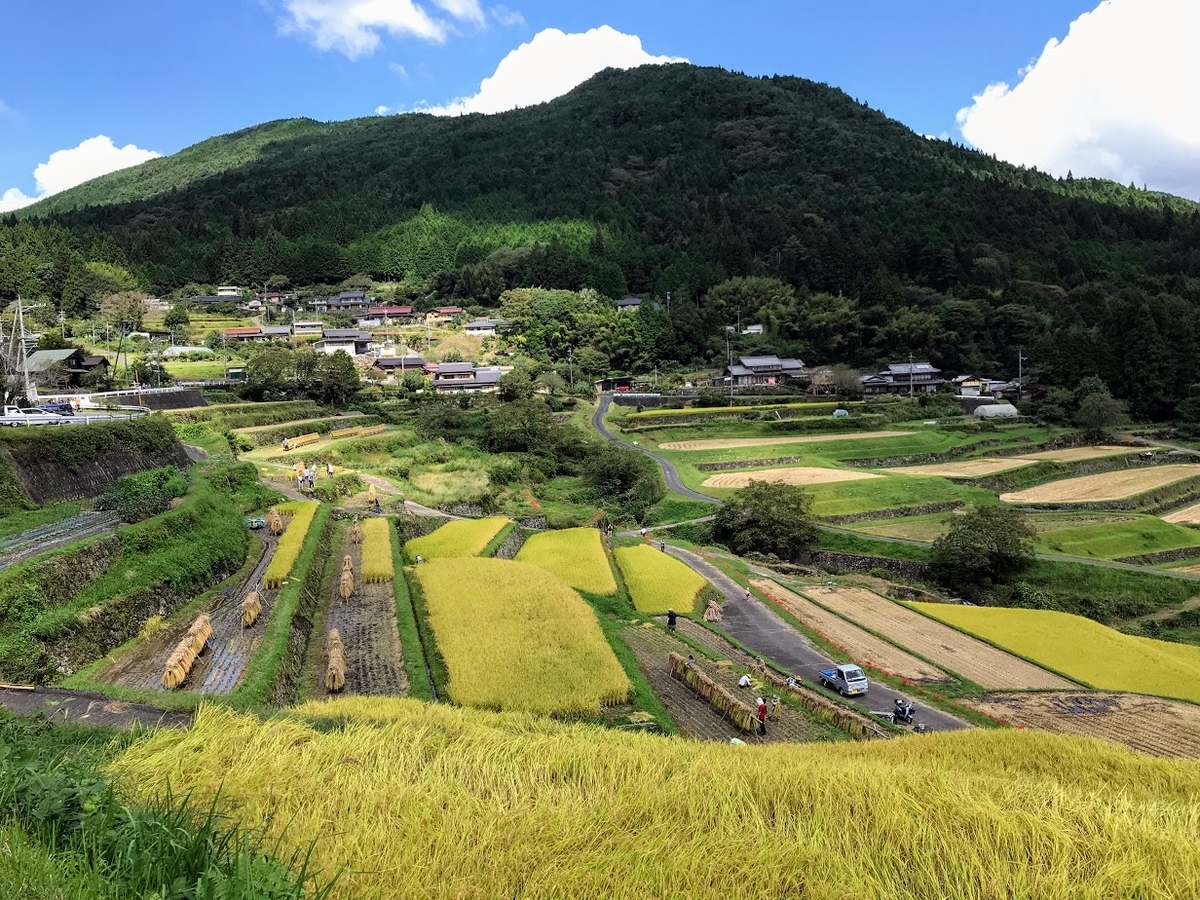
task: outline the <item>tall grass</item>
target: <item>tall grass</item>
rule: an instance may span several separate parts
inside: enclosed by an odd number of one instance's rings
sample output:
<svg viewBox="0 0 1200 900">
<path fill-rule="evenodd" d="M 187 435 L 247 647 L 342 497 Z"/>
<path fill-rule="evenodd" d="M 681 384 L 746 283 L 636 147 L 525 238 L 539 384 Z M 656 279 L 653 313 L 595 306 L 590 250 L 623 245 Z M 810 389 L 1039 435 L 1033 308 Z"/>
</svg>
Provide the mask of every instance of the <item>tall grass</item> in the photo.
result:
<svg viewBox="0 0 1200 900">
<path fill-rule="evenodd" d="M 514 559 L 542 568 L 574 588 L 596 594 L 608 595 L 616 592 L 617 586 L 600 538 L 600 530 L 593 528 L 573 528 L 535 534 L 522 547 Z"/>
<path fill-rule="evenodd" d="M 635 608 L 644 613 L 652 615 L 664 614 L 671 609 L 684 614 L 691 612 L 699 594 L 707 585 L 707 581 L 688 566 L 656 548 L 643 544 L 638 546 L 618 548 L 614 553 Z"/>
<path fill-rule="evenodd" d="M 603 634 L 590 607 L 566 585 L 543 570 L 524 563 L 503 560 L 466 558 L 435 560 L 414 568 L 424 593 L 432 629 L 449 671 L 449 693 L 454 702 L 484 708 L 530 711 L 554 715 L 596 714 L 604 704 L 625 700 L 630 690 L 629 681 Z"/>
<path fill-rule="evenodd" d="M 264 585 L 269 588 L 278 588 L 292 571 L 300 552 L 319 505 L 317 501 L 299 501 L 280 505 L 278 508 L 281 513 L 292 513 L 292 518 L 288 523 L 264 575 Z"/>
<path fill-rule="evenodd" d="M 221 790 L 246 825 L 288 826 L 287 847 L 302 847 L 315 840 L 314 861 L 323 871 L 345 870 L 335 890 L 337 897 L 560 897 L 647 898 L 812 897 L 1067 900 L 1144 897 L 1191 898 L 1200 879 L 1200 766 L 1148 758 L 1103 742 L 1013 730 L 959 732 L 859 744 L 751 747 L 677 741 L 513 714 L 491 714 L 402 700 L 364 698 L 309 704 L 266 723 L 217 706 L 202 708 L 194 730 L 157 734 L 127 750 L 114 768 L 141 795 L 160 791 L 167 780 L 193 785 L 199 800 Z"/>
</svg>

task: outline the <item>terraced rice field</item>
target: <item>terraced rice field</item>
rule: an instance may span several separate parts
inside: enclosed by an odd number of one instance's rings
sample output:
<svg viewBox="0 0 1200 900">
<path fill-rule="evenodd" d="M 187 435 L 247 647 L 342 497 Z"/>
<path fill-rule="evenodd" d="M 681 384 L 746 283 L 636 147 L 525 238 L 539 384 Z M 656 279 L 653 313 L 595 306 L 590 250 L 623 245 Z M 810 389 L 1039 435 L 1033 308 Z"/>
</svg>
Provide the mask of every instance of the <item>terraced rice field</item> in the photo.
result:
<svg viewBox="0 0 1200 900">
<path fill-rule="evenodd" d="M 843 648 L 858 664 L 867 664 L 900 677 L 923 682 L 938 682 L 948 680 L 947 676 L 935 667 L 923 661 L 833 614 L 791 591 L 769 580 L 759 579 L 750 583 L 768 598 L 826 639 Z"/>
<path fill-rule="evenodd" d="M 615 556 L 636 609 L 649 615 L 664 614 L 673 609 L 684 614 L 691 611 L 707 581 L 688 566 L 673 557 L 645 544 L 636 546 L 617 548 Z"/>
<path fill-rule="evenodd" d="M 1200 524 L 1200 502 L 1171 512 L 1161 516 L 1164 521 L 1169 523 L 1189 525 L 1190 524 Z"/>
<path fill-rule="evenodd" d="M 1100 738 L 1153 756 L 1196 759 L 1200 758 L 1200 705 L 1125 693 L 1019 693 L 1015 694 L 990 694 L 969 703 L 973 708 L 1012 724 L 1054 733 Z"/>
<path fill-rule="evenodd" d="M 600 538 L 599 529 L 582 527 L 540 533 L 533 536 L 522 546 L 515 559 L 546 570 L 574 588 L 596 594 L 609 595 L 616 592 L 617 586 Z"/>
<path fill-rule="evenodd" d="M 883 470 L 891 473 L 921 476 L 936 476 L 950 478 L 975 478 L 1009 471 L 1036 464 L 1035 460 L 1024 458 L 983 458 L 979 459 L 929 465 L 897 467 Z"/>
<path fill-rule="evenodd" d="M 503 517 L 492 517 L 476 520 L 455 520 L 443 525 L 430 534 L 407 541 L 403 550 L 413 561 L 419 556 L 427 560 L 444 557 L 471 557 L 482 553 L 507 524 L 509 520 Z"/>
<path fill-rule="evenodd" d="M 907 431 L 872 431 L 866 432 L 832 433 L 802 436 L 716 439 L 706 439 L 666 442 L 659 445 L 661 450 L 678 451 L 698 451 L 721 450 L 774 445 L 856 440 L 907 436 L 914 433 Z"/>
<path fill-rule="evenodd" d="M 881 478 L 881 475 L 843 469 L 808 467 L 796 467 L 737 472 L 719 473 L 708 478 L 703 483 L 703 487 L 722 488 L 744 488 L 753 481 L 762 481 L 795 485 L 810 485 Z"/>
<path fill-rule="evenodd" d="M 956 673 L 985 688 L 994 689 L 1071 689 L 1076 687 L 1071 682 L 901 605 L 862 588 L 813 586 L 804 588 L 803 593 L 822 605 L 952 672 Z"/>
<path fill-rule="evenodd" d="M 1091 459 L 1130 454 L 1137 451 L 1129 447 L 1105 446 L 1088 446 L 1043 451 L 1020 455 L 1021 459 L 1058 462 L 1072 462 Z"/>
<path fill-rule="evenodd" d="M 1124 634 L 1092 620 L 1056 611 L 959 606 L 944 604 L 912 604 L 932 616 L 1100 689 L 1136 692 L 1200 702 L 1200 647 L 1160 641 Z"/>
<path fill-rule="evenodd" d="M 1120 500 L 1153 490 L 1181 480 L 1200 475 L 1200 465 L 1166 465 L 1142 467 L 1060 480 L 1016 492 L 1001 494 L 1000 500 L 1011 503 L 1063 503 Z"/>
</svg>

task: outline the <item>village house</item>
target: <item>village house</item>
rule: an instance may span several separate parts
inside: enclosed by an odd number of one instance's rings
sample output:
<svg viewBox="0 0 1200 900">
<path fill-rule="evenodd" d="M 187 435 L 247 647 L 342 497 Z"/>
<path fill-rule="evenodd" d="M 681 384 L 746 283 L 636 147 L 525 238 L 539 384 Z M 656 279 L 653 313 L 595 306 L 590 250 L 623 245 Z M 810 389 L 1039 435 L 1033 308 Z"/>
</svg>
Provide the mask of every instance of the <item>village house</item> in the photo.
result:
<svg viewBox="0 0 1200 900">
<path fill-rule="evenodd" d="M 292 324 L 292 334 L 296 336 L 320 336 L 324 329 L 324 325 L 321 321 L 297 321 Z"/>
<path fill-rule="evenodd" d="M 402 381 L 406 373 L 413 372 L 428 376 L 432 374 L 438 367 L 438 363 L 427 363 L 423 358 L 416 356 L 386 356 L 375 359 L 372 364 L 373 368 L 384 373 L 386 382 L 398 382 Z"/>
<path fill-rule="evenodd" d="M 941 370 L 926 361 L 890 364 L 885 371 L 863 376 L 861 380 L 864 395 L 936 393 L 947 381 L 940 377 Z"/>
<path fill-rule="evenodd" d="M 469 323 L 464 326 L 464 330 L 467 334 L 475 336 L 488 336 L 495 335 L 497 331 L 508 324 L 505 320 L 480 319 Z"/>
<path fill-rule="evenodd" d="M 411 319 L 413 311 L 411 306 L 374 306 L 368 308 L 365 312 L 355 317 L 356 324 L 360 327 L 376 327 L 396 321 L 407 321 Z"/>
<path fill-rule="evenodd" d="M 492 367 L 478 368 L 472 363 L 440 363 L 433 375 L 434 388 L 439 393 L 472 393 L 493 392 L 497 390 L 498 380 L 512 367 Z"/>
<path fill-rule="evenodd" d="M 374 338 L 368 333 L 355 329 L 324 329 L 322 339 L 316 342 L 312 346 L 315 351 L 332 355 L 340 350 L 351 356 L 366 355 Z"/>
<path fill-rule="evenodd" d="M 772 356 L 751 356 L 739 357 L 737 363 L 726 367 L 722 375 L 713 380 L 714 385 L 732 385 L 741 387 L 770 386 L 801 378 L 805 375 L 803 361 L 792 358 L 782 358 Z"/>
<path fill-rule="evenodd" d="M 642 299 L 637 297 L 627 297 L 617 300 L 615 305 L 618 312 L 636 310 L 642 305 Z"/>
<path fill-rule="evenodd" d="M 27 370 L 34 383 L 41 387 L 60 388 L 80 386 L 85 379 L 96 379 L 105 377 L 109 369 L 108 360 L 102 356 L 89 356 L 77 348 L 55 350 L 38 350 L 27 356 Z"/>
<path fill-rule="evenodd" d="M 465 310 L 458 306 L 443 306 L 428 311 L 425 315 L 425 320 L 428 325 L 441 325 L 455 320 L 464 314 Z"/>
</svg>

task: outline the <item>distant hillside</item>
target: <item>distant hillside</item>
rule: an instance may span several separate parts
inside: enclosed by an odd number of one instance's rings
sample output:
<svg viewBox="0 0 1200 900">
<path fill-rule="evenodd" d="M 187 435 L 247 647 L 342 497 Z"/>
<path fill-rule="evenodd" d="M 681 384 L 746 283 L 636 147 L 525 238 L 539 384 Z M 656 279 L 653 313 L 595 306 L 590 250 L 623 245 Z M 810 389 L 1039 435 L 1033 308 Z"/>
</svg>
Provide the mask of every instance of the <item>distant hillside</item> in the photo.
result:
<svg viewBox="0 0 1200 900">
<path fill-rule="evenodd" d="M 602 72 L 566 96 L 536 107 L 488 116 L 400 115 L 326 124 L 294 119 L 242 131 L 80 186 L 22 211 L 20 227 L 0 230 L 0 295 L 21 292 L 85 311 L 100 289 L 126 279 L 160 292 L 192 282 L 258 284 L 277 274 L 298 285 L 337 282 L 354 273 L 407 282 L 413 300 L 452 298 L 493 307 L 502 289 L 524 285 L 664 295 L 693 302 L 673 307 L 670 315 L 699 315 L 714 358 L 721 321 L 741 311 L 769 325 L 763 344 L 814 359 L 865 366 L 897 354 L 918 353 L 947 368 L 1008 369 L 1019 347 L 1049 347 L 1034 364 L 1049 381 L 1072 385 L 1084 374 L 1100 374 L 1142 408 L 1148 389 L 1131 374 L 1126 328 L 1131 319 L 1156 330 L 1138 341 L 1153 344 L 1159 331 L 1200 337 L 1200 207 L 1190 201 L 1095 180 L 1060 180 L 917 134 L 836 89 L 794 77 L 752 78 L 720 70 L 677 65 Z M 1178 399 L 1195 376 L 1191 351 L 1173 348 L 1154 378 Z M 777 278 L 787 289 L 768 301 L 760 284 L 711 289 L 742 276 Z"/>
</svg>

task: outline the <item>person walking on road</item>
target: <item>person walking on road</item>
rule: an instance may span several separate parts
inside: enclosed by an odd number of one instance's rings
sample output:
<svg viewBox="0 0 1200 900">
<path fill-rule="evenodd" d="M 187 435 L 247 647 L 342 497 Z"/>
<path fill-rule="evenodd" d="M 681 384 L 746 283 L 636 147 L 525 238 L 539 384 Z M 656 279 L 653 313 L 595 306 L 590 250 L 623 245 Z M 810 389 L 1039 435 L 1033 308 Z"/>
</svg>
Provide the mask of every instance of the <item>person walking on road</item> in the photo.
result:
<svg viewBox="0 0 1200 900">
<path fill-rule="evenodd" d="M 761 696 L 757 698 L 757 716 L 759 723 L 759 727 L 758 734 L 762 736 L 766 736 L 766 729 L 767 707 L 764 700 Z"/>
<path fill-rule="evenodd" d="M 669 609 L 667 615 L 667 624 L 669 631 L 674 632 L 676 631 L 677 623 L 677 614 L 673 609 Z"/>
<path fill-rule="evenodd" d="M 659 546 L 660 551 L 665 553 L 665 541 L 660 539 Z"/>
<path fill-rule="evenodd" d="M 647 528 L 643 526 L 640 531 L 641 536 L 644 540 L 645 539 L 647 535 Z"/>
<path fill-rule="evenodd" d="M 749 588 L 747 587 L 744 592 L 745 598 L 748 602 L 751 598 L 751 592 Z"/>
</svg>

